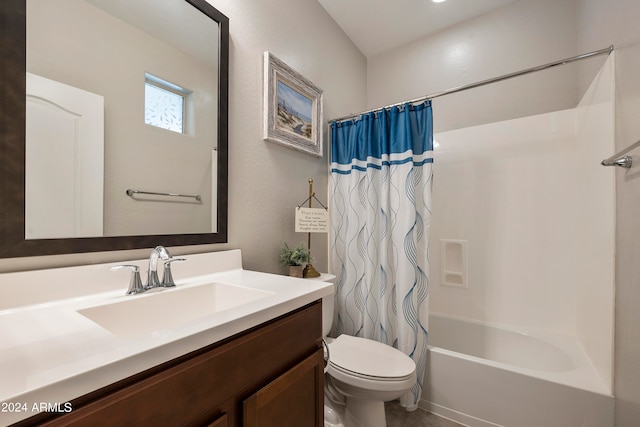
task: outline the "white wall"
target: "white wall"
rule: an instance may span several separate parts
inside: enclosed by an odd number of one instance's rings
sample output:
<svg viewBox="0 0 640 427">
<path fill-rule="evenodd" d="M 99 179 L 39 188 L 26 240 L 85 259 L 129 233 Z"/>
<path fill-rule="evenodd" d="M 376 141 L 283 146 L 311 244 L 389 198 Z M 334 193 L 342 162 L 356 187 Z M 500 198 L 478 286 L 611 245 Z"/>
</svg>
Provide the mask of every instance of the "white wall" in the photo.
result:
<svg viewBox="0 0 640 427">
<path fill-rule="evenodd" d="M 262 53 L 268 50 L 324 90 L 324 112 L 325 120 L 365 108 L 365 86 L 366 60 L 320 5 L 314 0 L 280 0 L 265 2 L 226 0 L 208 0 L 230 18 L 231 34 L 230 140 L 229 207 L 229 246 L 242 248 L 246 268 L 271 272 L 283 272 L 278 263 L 278 251 L 283 242 L 296 244 L 307 239 L 306 233 L 294 233 L 294 208 L 308 197 L 308 178 L 314 178 L 314 190 L 321 201 L 326 202 L 328 173 L 328 133 L 325 125 L 324 157 L 320 159 L 262 140 L 262 82 L 263 76 Z M 316 259 L 314 265 L 320 271 L 326 271 L 327 235 L 312 235 L 312 253 Z"/>
<path fill-rule="evenodd" d="M 283 241 L 293 244 L 306 240 L 306 234 L 294 232 L 294 207 L 308 196 L 308 178 L 315 178 L 314 188 L 320 200 L 326 200 L 327 188 L 327 151 L 325 142 L 325 157 L 321 159 L 306 155 L 262 140 L 262 54 L 266 49 L 270 51 L 324 90 L 325 100 L 325 120 L 352 112 L 363 110 L 366 106 L 366 60 L 320 5 L 314 0 L 277 0 L 266 2 L 258 2 L 247 0 L 208 0 L 213 5 L 230 18 L 229 183 L 229 244 L 193 246 L 173 249 L 172 254 L 190 253 L 241 247 L 246 268 L 270 272 L 285 272 L 278 264 L 278 250 Z M 0 260 L 0 271 L 40 268 L 56 266 L 103 262 L 148 256 L 149 250 L 108 252 Z M 326 270 L 326 236 L 312 236 L 312 251 L 317 260 L 314 264 L 318 270 Z"/>
<path fill-rule="evenodd" d="M 370 58 L 368 65 L 367 86 L 368 107 L 373 108 L 426 95 L 454 87 L 487 79 L 576 55 L 576 0 L 522 0 L 462 23 L 389 52 Z M 565 66 L 440 98 L 434 99 L 434 127 L 437 132 L 574 107 L 579 99 L 573 66 Z"/>
<path fill-rule="evenodd" d="M 640 153 L 637 149 L 632 154 L 635 164 L 630 170 L 616 169 L 616 297 L 615 366 L 616 426 L 623 427 L 637 425 L 640 414 L 640 321 L 640 288 L 639 284 L 640 266 L 638 259 L 640 247 Z M 579 0 L 578 47 L 582 50 L 590 50 L 603 45 L 614 44 L 616 48 L 615 100 L 616 108 L 616 149 L 620 151 L 640 139 L 640 66 L 640 35 L 637 18 L 640 14 L 640 3 L 636 0 Z"/>
</svg>

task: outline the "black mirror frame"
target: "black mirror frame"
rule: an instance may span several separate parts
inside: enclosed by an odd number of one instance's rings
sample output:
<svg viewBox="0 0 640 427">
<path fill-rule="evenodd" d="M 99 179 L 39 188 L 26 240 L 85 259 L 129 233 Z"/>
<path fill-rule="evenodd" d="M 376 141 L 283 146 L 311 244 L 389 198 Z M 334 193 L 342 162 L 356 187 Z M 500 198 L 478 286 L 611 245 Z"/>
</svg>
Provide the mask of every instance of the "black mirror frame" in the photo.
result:
<svg viewBox="0 0 640 427">
<path fill-rule="evenodd" d="M 228 98 L 229 68 L 229 19 L 205 0 L 185 0 L 219 24 L 220 57 L 218 122 L 218 185 L 217 232 L 211 233 L 169 235 L 152 235 L 25 240 L 25 125 L 26 61 L 26 0 L 3 0 L 0 6 L 0 44 L 2 51 L 0 58 L 0 167 L 0 258 L 8 258 L 146 248 L 158 245 L 177 246 L 227 243 L 228 199 Z"/>
</svg>

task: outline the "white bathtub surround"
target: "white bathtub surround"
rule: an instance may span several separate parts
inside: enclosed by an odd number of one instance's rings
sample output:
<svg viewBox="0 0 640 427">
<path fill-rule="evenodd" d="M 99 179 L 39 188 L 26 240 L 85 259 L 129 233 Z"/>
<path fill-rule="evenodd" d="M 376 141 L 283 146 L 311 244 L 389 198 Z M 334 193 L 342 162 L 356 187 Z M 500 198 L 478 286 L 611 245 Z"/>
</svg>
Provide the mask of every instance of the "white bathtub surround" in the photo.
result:
<svg viewBox="0 0 640 427">
<path fill-rule="evenodd" d="M 574 189 L 582 211 L 574 219 L 574 225 L 585 238 L 575 245 L 586 252 L 583 256 L 585 261 L 577 271 L 576 283 L 576 335 L 603 381 L 609 388 L 609 393 L 613 393 L 614 306 L 615 302 L 614 276 L 615 262 L 615 171 L 613 167 L 601 167 L 599 163 L 614 153 L 615 113 L 614 106 L 615 84 L 615 52 L 613 52 L 603 66 L 576 109 L 576 141 L 585 148 L 578 151 L 575 161 L 581 181 Z M 598 167 L 591 166 L 597 163 Z"/>
<path fill-rule="evenodd" d="M 437 285 L 443 281 L 439 271 L 434 271 L 430 311 L 443 314 L 442 319 L 460 318 L 472 321 L 473 333 L 468 324 L 447 322 L 444 331 L 430 330 L 429 392 L 421 405 L 437 413 L 473 426 L 501 425 L 534 426 L 547 425 L 600 427 L 613 425 L 612 371 L 613 365 L 614 247 L 614 169 L 601 166 L 600 161 L 614 153 L 613 69 L 615 55 L 611 54 L 577 108 L 436 134 L 440 146 L 434 154 L 434 199 L 432 249 L 443 239 L 468 240 L 468 289 Z M 440 264 L 442 252 L 432 251 L 432 262 Z M 485 328 L 486 324 L 502 326 L 506 329 Z"/>
<path fill-rule="evenodd" d="M 504 426 L 532 427 L 552 426 L 613 427 L 614 398 L 610 395 L 576 338 L 540 334 L 482 322 L 473 321 L 432 313 L 430 317 L 430 344 L 428 376 L 429 381 L 421 407 L 432 412 L 473 427 Z"/>
<path fill-rule="evenodd" d="M 110 272 L 110 267 L 122 263 L 0 274 L 0 365 L 0 402 L 28 402 L 29 412 L 0 413 L 0 425 L 10 424 L 34 414 L 31 404 L 35 402 L 65 402 L 169 360 L 218 341 L 296 309 L 332 293 L 333 284 L 323 282 L 243 270 L 241 252 L 235 250 L 185 256 L 187 261 L 171 266 L 177 287 L 156 292 L 151 291 L 138 295 L 125 295 L 129 277 L 127 271 Z M 80 312 L 94 314 L 92 308 L 109 303 L 127 304 L 134 300 L 149 300 L 166 296 L 173 292 L 191 292 L 194 288 L 207 287 L 213 282 L 236 288 L 241 294 L 245 291 L 262 294 L 253 300 L 232 308 L 210 313 L 204 312 L 185 321 L 159 325 L 154 330 L 123 333 L 119 325 L 102 327 Z M 140 266 L 146 272 L 146 259 L 126 262 Z M 172 311 L 165 308 L 168 319 Z M 183 305 L 190 303 L 181 298 Z"/>
<path fill-rule="evenodd" d="M 444 278 L 434 269 L 431 291 L 431 310 L 444 314 L 577 338 L 599 375 L 607 393 L 612 393 L 614 274 L 614 169 L 601 166 L 600 161 L 614 153 L 613 67 L 615 54 L 611 54 L 577 108 L 435 134 L 440 147 L 434 152 L 434 202 L 431 251 L 432 263 L 440 264 L 442 254 L 438 250 L 440 239 L 468 240 L 468 289 L 440 286 Z"/>
<path fill-rule="evenodd" d="M 576 338 L 567 336 L 553 335 L 532 330 L 465 319 L 436 313 L 431 313 L 430 318 L 430 352 L 436 351 L 481 362 L 491 366 L 497 366 L 511 371 L 595 393 L 609 395 L 608 387 L 604 384 Z"/>
</svg>

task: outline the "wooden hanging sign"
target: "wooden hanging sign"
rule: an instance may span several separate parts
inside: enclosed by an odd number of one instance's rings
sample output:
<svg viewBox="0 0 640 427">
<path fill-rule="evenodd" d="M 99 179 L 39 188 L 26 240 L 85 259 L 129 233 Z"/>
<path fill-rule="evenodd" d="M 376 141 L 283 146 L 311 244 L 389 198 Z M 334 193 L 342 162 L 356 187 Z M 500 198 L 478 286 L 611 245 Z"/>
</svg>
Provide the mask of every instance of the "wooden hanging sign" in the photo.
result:
<svg viewBox="0 0 640 427">
<path fill-rule="evenodd" d="M 322 233 L 327 233 L 329 228 L 328 221 L 329 218 L 327 210 L 322 208 L 314 208 L 298 207 L 295 212 L 295 232 Z"/>
</svg>

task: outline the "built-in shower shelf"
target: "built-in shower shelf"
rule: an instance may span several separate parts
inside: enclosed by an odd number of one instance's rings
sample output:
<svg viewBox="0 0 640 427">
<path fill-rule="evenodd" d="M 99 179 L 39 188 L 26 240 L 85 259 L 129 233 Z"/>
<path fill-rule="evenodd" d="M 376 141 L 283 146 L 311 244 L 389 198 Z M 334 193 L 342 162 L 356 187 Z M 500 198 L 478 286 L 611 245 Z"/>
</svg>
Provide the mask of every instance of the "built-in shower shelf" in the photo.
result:
<svg viewBox="0 0 640 427">
<path fill-rule="evenodd" d="M 440 250 L 441 258 L 440 269 L 441 285 L 451 287 L 468 288 L 468 243 L 466 240 L 440 239 Z"/>
</svg>

